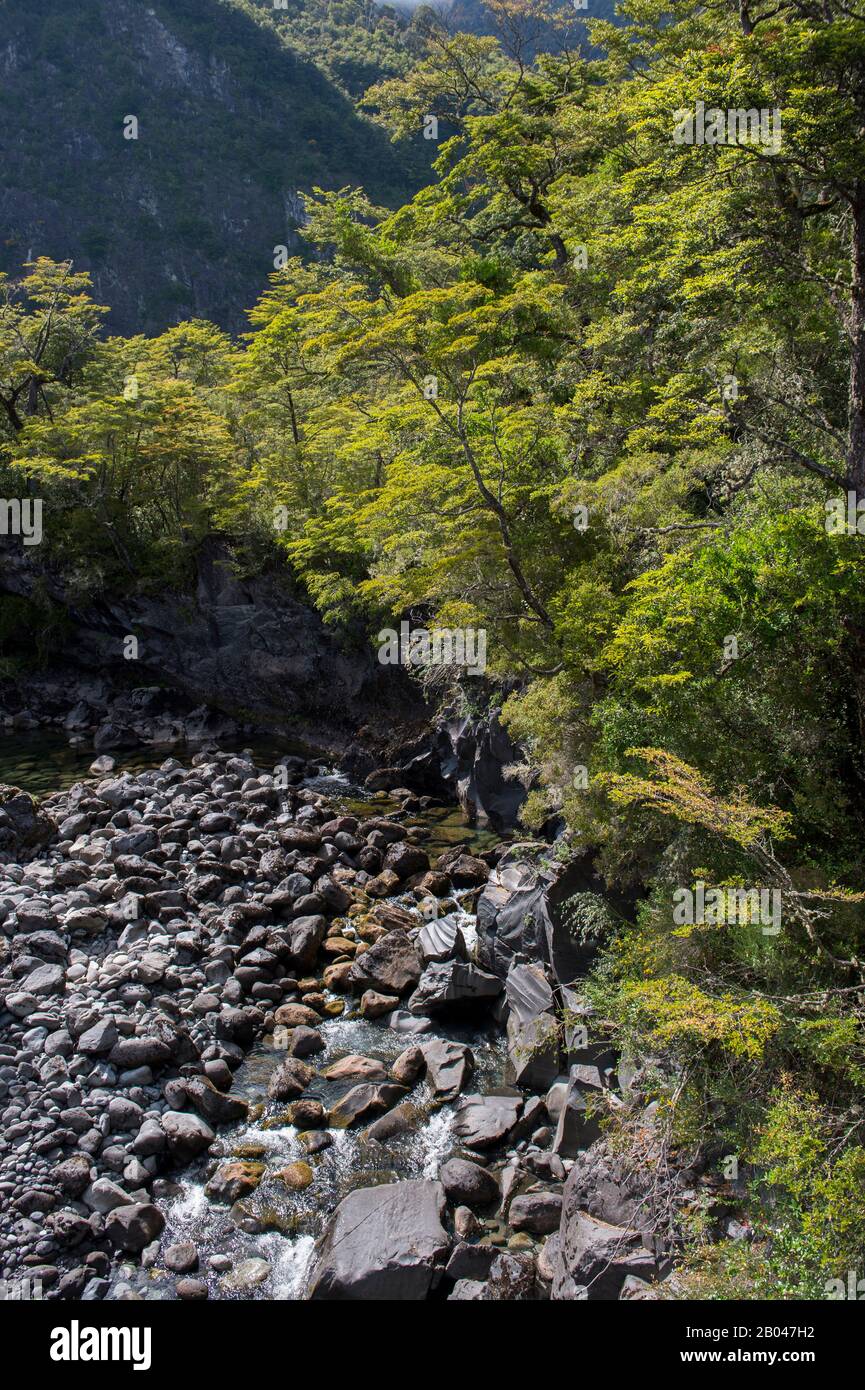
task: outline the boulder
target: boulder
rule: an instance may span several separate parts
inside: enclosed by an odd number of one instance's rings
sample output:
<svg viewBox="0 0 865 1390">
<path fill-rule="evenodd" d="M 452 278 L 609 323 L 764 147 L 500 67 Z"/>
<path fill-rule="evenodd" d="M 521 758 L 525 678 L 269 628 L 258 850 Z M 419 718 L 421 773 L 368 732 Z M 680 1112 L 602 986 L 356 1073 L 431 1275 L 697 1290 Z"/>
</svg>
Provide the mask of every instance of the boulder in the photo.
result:
<svg viewBox="0 0 865 1390">
<path fill-rule="evenodd" d="M 460 854 L 458 858 L 448 863 L 447 872 L 454 886 L 458 888 L 476 887 L 487 882 L 490 872 L 488 865 L 482 860 L 467 854 Z"/>
<path fill-rule="evenodd" d="M 272 1074 L 268 1084 L 268 1097 L 281 1101 L 293 1099 L 301 1094 L 308 1087 L 314 1076 L 313 1068 L 296 1057 L 286 1057 Z"/>
<path fill-rule="evenodd" d="M 509 970 L 505 982 L 505 993 L 509 1009 L 509 1016 L 521 1024 L 529 1022 L 544 1013 L 552 1012 L 555 1006 L 555 1000 L 552 988 L 540 966 L 513 962 Z"/>
<path fill-rule="evenodd" d="M 486 1280 L 460 1279 L 447 1301 L 529 1301 L 537 1298 L 536 1272 L 535 1263 L 531 1255 L 502 1252 L 496 1255 Z"/>
<path fill-rule="evenodd" d="M 187 1113 L 168 1110 L 162 1115 L 162 1127 L 167 1139 L 168 1150 L 174 1161 L 180 1165 L 189 1162 L 200 1154 L 208 1149 L 215 1139 L 215 1133 L 200 1116 Z"/>
<path fill-rule="evenodd" d="M 142 1250 L 160 1235 L 165 1225 L 165 1219 L 158 1207 L 149 1203 L 136 1203 L 118 1206 L 108 1213 L 105 1224 L 105 1232 L 108 1239 L 115 1248 L 134 1253 Z"/>
<path fill-rule="evenodd" d="M 112 1048 L 109 1054 L 109 1060 L 121 1069 L 130 1069 L 144 1066 L 155 1068 L 164 1066 L 171 1058 L 171 1047 L 159 1037 L 143 1036 L 137 1037 L 121 1038 Z"/>
<path fill-rule="evenodd" d="M 386 995 L 402 995 L 416 985 L 421 976 L 421 962 L 415 947 L 405 932 L 396 930 L 387 933 L 353 962 L 348 978 L 352 987 L 358 991 L 370 989 Z"/>
<path fill-rule="evenodd" d="M 328 1116 L 328 1128 L 345 1128 L 381 1114 L 406 1095 L 406 1088 L 392 1084 L 377 1085 L 370 1083 L 363 1083 L 352 1088 L 331 1107 Z"/>
<path fill-rule="evenodd" d="M 243 1100 L 223 1094 L 206 1077 L 198 1076 L 187 1080 L 185 1084 L 186 1095 L 190 1103 L 207 1122 L 214 1124 L 223 1124 L 246 1118 L 248 1111 L 248 1104 Z"/>
<path fill-rule="evenodd" d="M 396 995 L 383 994 L 371 989 L 367 989 L 360 998 L 360 1013 L 365 1018 L 374 1019 L 382 1017 L 396 1010 L 399 1000 Z"/>
<path fill-rule="evenodd" d="M 37 801 L 28 793 L 16 787 L 0 783 L 0 851 L 15 853 L 44 846 L 56 832 L 54 823 L 47 814 L 40 811 Z"/>
<path fill-rule="evenodd" d="M 445 1194 L 439 1181 L 417 1180 L 357 1189 L 342 1200 L 317 1244 L 308 1283 L 307 1295 L 311 1300 L 416 1301 L 424 1300 L 439 1280 L 449 1252 L 450 1239 L 443 1225 Z"/>
<path fill-rule="evenodd" d="M 297 917 L 291 924 L 289 930 L 290 953 L 292 965 L 304 970 L 310 969 L 314 963 L 320 947 L 325 938 L 327 930 L 327 920 L 322 914 Z"/>
<path fill-rule="evenodd" d="M 558 1021 L 552 1013 L 543 1013 L 524 1022 L 520 1021 L 516 1013 L 510 1013 L 507 1023 L 507 1045 L 510 1068 L 509 1076 L 520 1087 L 536 1091 L 548 1089 L 559 1073 L 559 1039 L 560 1031 Z"/>
<path fill-rule="evenodd" d="M 565 1190 L 570 1206 L 575 1209 L 583 1209 L 598 1220 L 617 1226 L 638 1226 L 651 1230 L 657 1223 L 657 1206 L 663 1195 L 658 1192 L 655 1177 L 657 1169 L 650 1155 L 643 1164 L 635 1165 L 626 1156 L 617 1154 L 606 1139 L 601 1139 L 577 1154 L 566 1183 Z"/>
<path fill-rule="evenodd" d="M 471 1080 L 475 1070 L 475 1058 L 467 1045 L 441 1039 L 435 1039 L 422 1045 L 426 1069 L 426 1078 L 436 1098 L 447 1101 L 455 1099 Z"/>
<path fill-rule="evenodd" d="M 292 1056 L 301 1058 L 315 1054 L 324 1050 L 326 1045 L 324 1040 L 319 1032 L 313 1028 L 303 1026 L 299 1026 L 287 1031 L 283 1038 L 283 1044 L 286 1051 Z"/>
<path fill-rule="evenodd" d="M 279 1027 L 294 1028 L 300 1026 L 315 1028 L 321 1024 L 322 1018 L 315 1010 L 301 1003 L 287 1003 L 279 1006 L 274 1013 L 275 1022 Z"/>
<path fill-rule="evenodd" d="M 659 1277 L 658 1263 L 654 1254 L 643 1247 L 642 1238 L 636 1231 L 602 1222 L 575 1207 L 572 1193 L 568 1193 L 566 1184 L 559 1234 L 553 1256 L 553 1275 L 551 1298 L 556 1301 L 591 1300 L 617 1300 L 626 1280 L 631 1275 L 650 1281 Z"/>
<path fill-rule="evenodd" d="M 439 1177 L 449 1202 L 454 1205 L 463 1205 L 473 1209 L 488 1206 L 499 1198 L 499 1187 L 494 1175 L 488 1170 L 471 1161 L 452 1157 L 441 1166 Z"/>
<path fill-rule="evenodd" d="M 506 854 L 491 874 L 477 905 L 478 964 L 505 979 L 513 964 L 546 964 L 560 985 L 567 985 L 587 972 L 609 927 L 609 915 L 601 895 L 602 885 L 593 873 L 589 856 L 561 865 L 546 867 Z"/>
<path fill-rule="evenodd" d="M 418 934 L 416 945 L 424 965 L 444 962 L 453 958 L 466 960 L 468 955 L 465 940 L 458 924 L 456 916 L 449 915 L 425 923 Z"/>
<path fill-rule="evenodd" d="M 510 1204 L 508 1216 L 509 1225 L 517 1232 L 528 1232 L 535 1235 L 549 1235 L 559 1229 L 562 1207 L 562 1195 L 548 1192 L 522 1194 L 513 1198 Z"/>
<path fill-rule="evenodd" d="M 413 875 L 429 869 L 429 860 L 427 854 L 421 849 L 405 842 L 398 842 L 389 846 L 385 855 L 383 868 L 385 872 L 389 870 L 397 875 L 398 879 L 402 881 L 409 878 Z"/>
<path fill-rule="evenodd" d="M 425 1058 L 422 1046 L 413 1045 L 407 1048 L 395 1059 L 390 1072 L 392 1080 L 402 1085 L 411 1086 L 423 1072 L 425 1065 Z"/>
<path fill-rule="evenodd" d="M 603 1086 L 598 1069 L 577 1064 L 570 1068 L 567 1084 L 558 1118 L 553 1146 L 554 1152 L 565 1158 L 572 1158 L 602 1137 L 598 1114 L 598 1099 L 603 1090 Z"/>
<path fill-rule="evenodd" d="M 519 1122 L 523 1109 L 523 1102 L 520 1096 L 504 1095 L 473 1095 L 463 1097 L 457 1106 L 453 1126 L 453 1133 L 468 1148 L 483 1150 L 506 1141 Z"/>
<path fill-rule="evenodd" d="M 376 1082 L 383 1082 L 388 1078 L 386 1069 L 381 1061 L 356 1054 L 350 1054 L 329 1065 L 321 1074 L 328 1080 L 340 1080 L 348 1078 L 360 1078 L 367 1081 Z M 395 1076 L 394 1080 L 402 1082 L 402 1078 Z"/>
<path fill-rule="evenodd" d="M 237 1160 L 226 1163 L 219 1167 L 208 1182 L 205 1189 L 207 1195 L 217 1202 L 225 1202 L 230 1204 L 248 1195 L 257 1188 L 261 1181 L 265 1170 L 264 1163 L 241 1161 Z"/>
<path fill-rule="evenodd" d="M 467 1012 L 488 1005 L 502 993 L 501 980 L 470 963 L 455 960 L 428 965 L 419 980 L 417 988 L 408 1002 L 409 1011 L 414 1014 L 429 1015 L 448 1010 Z"/>
<path fill-rule="evenodd" d="M 364 1139 L 383 1143 L 408 1131 L 417 1123 L 418 1115 L 416 1108 L 408 1104 L 403 1104 L 397 1106 L 374 1121 L 364 1133 Z"/>
</svg>

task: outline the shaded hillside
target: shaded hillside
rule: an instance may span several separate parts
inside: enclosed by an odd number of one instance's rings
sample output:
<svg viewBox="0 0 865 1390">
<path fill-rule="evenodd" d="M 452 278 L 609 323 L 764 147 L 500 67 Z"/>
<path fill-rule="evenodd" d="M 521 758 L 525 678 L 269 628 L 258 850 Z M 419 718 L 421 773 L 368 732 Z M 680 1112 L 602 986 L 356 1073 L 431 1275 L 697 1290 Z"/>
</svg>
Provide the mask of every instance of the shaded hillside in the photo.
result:
<svg viewBox="0 0 865 1390">
<path fill-rule="evenodd" d="M 113 331 L 152 332 L 193 315 L 209 317 L 229 329 L 245 327 L 243 310 L 255 300 L 273 267 L 273 247 L 283 243 L 296 250 L 297 190 L 363 183 L 377 201 L 397 204 L 414 183 L 402 155 L 313 64 L 292 53 L 261 12 L 222 0 L 146 0 L 46 0 L 35 9 L 25 0 L 0 0 L 0 164 L 0 269 L 14 271 L 30 256 L 74 257 L 77 268 L 91 271 L 97 298 L 111 305 Z M 139 121 L 138 140 L 124 138 L 124 120 L 132 114 Z"/>
</svg>

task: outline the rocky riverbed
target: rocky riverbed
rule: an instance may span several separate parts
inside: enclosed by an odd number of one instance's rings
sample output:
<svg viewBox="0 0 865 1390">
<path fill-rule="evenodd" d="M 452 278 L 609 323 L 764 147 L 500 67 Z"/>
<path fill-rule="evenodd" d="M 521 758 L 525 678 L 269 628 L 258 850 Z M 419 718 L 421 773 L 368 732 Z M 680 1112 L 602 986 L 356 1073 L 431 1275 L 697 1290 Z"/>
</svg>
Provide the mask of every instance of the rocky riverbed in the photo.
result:
<svg viewBox="0 0 865 1390">
<path fill-rule="evenodd" d="M 487 839 L 444 849 L 435 832 L 446 809 L 401 788 L 355 806 L 348 786 L 296 755 L 264 770 L 249 753 L 200 752 L 186 765 L 171 757 L 155 768 L 116 773 L 106 760 L 91 777 L 36 803 L 22 791 L 0 788 L 0 1197 L 0 1264 L 5 1281 L 30 1279 L 47 1298 L 553 1299 L 651 1297 L 672 1267 L 647 1178 L 618 1161 L 601 1134 L 605 1114 L 641 1103 L 634 1073 L 598 1035 L 575 985 L 586 959 L 586 931 L 576 936 L 559 907 L 587 886 L 553 859 Z"/>
</svg>

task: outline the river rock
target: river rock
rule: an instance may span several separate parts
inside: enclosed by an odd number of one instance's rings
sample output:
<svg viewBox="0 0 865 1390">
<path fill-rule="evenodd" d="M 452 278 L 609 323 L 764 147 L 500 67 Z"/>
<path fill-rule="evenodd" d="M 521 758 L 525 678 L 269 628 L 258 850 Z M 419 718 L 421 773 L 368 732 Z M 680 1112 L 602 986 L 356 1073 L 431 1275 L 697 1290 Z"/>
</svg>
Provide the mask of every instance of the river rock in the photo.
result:
<svg viewBox="0 0 865 1390">
<path fill-rule="evenodd" d="M 554 864 L 543 866 L 505 854 L 491 874 L 477 905 L 478 964 L 505 979 L 513 964 L 547 964 L 557 982 L 565 987 L 587 972 L 608 929 L 608 916 L 597 908 L 603 904 L 603 886 L 592 871 L 590 855 L 564 865 Z M 582 894 L 589 907 L 586 924 L 580 924 L 577 903 Z"/>
<path fill-rule="evenodd" d="M 126 1069 L 147 1066 L 152 1068 L 164 1066 L 171 1059 L 171 1049 L 161 1038 L 143 1036 L 131 1038 L 121 1038 L 110 1051 L 109 1058 L 114 1065 Z"/>
<path fill-rule="evenodd" d="M 264 1163 L 244 1161 L 231 1161 L 220 1166 L 206 1185 L 205 1192 L 215 1201 L 231 1204 L 249 1194 L 259 1186 L 265 1170 Z"/>
<path fill-rule="evenodd" d="M 84 1054 L 97 1056 L 108 1054 L 118 1041 L 118 1034 L 114 1019 L 110 1014 L 89 1028 L 79 1037 L 77 1045 L 78 1051 Z"/>
<path fill-rule="evenodd" d="M 176 1163 L 181 1164 L 187 1163 L 208 1149 L 215 1139 L 214 1132 L 201 1116 L 168 1110 L 162 1116 L 162 1127 L 166 1136 L 169 1152 Z"/>
<path fill-rule="evenodd" d="M 482 860 L 467 854 L 461 854 L 456 858 L 448 863 L 447 872 L 453 884 L 458 888 L 473 887 L 486 883 L 490 873 L 488 865 Z"/>
<path fill-rule="evenodd" d="M 488 1206 L 499 1198 L 499 1187 L 494 1175 L 487 1169 L 471 1161 L 452 1157 L 441 1166 L 439 1177 L 449 1202 L 454 1205 L 464 1205 L 473 1209 Z"/>
<path fill-rule="evenodd" d="M 321 1127 L 325 1124 L 326 1113 L 321 1102 L 313 1098 L 306 1097 L 293 1102 L 286 1108 L 286 1116 L 290 1124 L 294 1126 L 299 1130 L 307 1130 Z"/>
<path fill-rule="evenodd" d="M 0 851 L 11 853 L 42 846 L 47 843 L 56 832 L 53 820 L 39 809 L 38 804 L 34 798 L 19 788 L 0 783 Z"/>
<path fill-rule="evenodd" d="M 287 1003 L 279 1006 L 274 1015 L 276 1024 L 283 1027 L 292 1028 L 300 1026 L 312 1028 L 319 1026 L 322 1021 L 321 1016 L 313 1009 L 301 1003 Z"/>
<path fill-rule="evenodd" d="M 359 1077 L 367 1081 L 378 1082 L 387 1080 L 387 1072 L 382 1061 L 356 1054 L 350 1054 L 329 1065 L 321 1074 L 328 1080 L 336 1080 Z M 392 1079 L 403 1084 L 407 1084 L 402 1078 L 394 1074 Z"/>
<path fill-rule="evenodd" d="M 165 1225 L 165 1219 L 158 1207 L 149 1203 L 120 1205 L 108 1213 L 105 1225 L 105 1232 L 108 1239 L 115 1248 L 130 1252 L 138 1252 L 142 1250 L 160 1235 Z"/>
<path fill-rule="evenodd" d="M 404 842 L 397 842 L 390 846 L 385 855 L 383 867 L 384 872 L 390 871 L 396 874 L 399 880 L 409 879 L 412 875 L 428 870 L 430 866 L 428 857 L 422 849 Z"/>
<path fill-rule="evenodd" d="M 468 1085 L 475 1071 L 475 1059 L 469 1047 L 463 1044 L 441 1039 L 435 1039 L 424 1044 L 422 1050 L 426 1068 L 426 1077 L 437 1099 L 452 1100 Z"/>
<path fill-rule="evenodd" d="M 409 1086 L 413 1085 L 425 1068 L 425 1056 L 423 1048 L 415 1045 L 405 1049 L 396 1059 L 392 1065 L 390 1074 L 393 1081 L 399 1084 Z"/>
<path fill-rule="evenodd" d="M 382 1113 L 406 1095 L 406 1087 L 391 1084 L 377 1085 L 370 1083 L 364 1083 L 352 1088 L 333 1105 L 328 1113 L 328 1128 L 345 1128 Z"/>
<path fill-rule="evenodd" d="M 233 1269 L 223 1275 L 220 1281 L 223 1288 L 230 1292 L 246 1292 L 265 1283 L 270 1276 L 271 1268 L 267 1260 L 259 1257 L 253 1257 L 242 1261 Z"/>
<path fill-rule="evenodd" d="M 199 1261 L 198 1251 L 192 1242 L 180 1242 L 168 1246 L 165 1250 L 163 1256 L 164 1267 L 173 1273 L 182 1274 L 191 1273 L 198 1269 Z"/>
<path fill-rule="evenodd" d="M 302 1025 L 288 1030 L 283 1036 L 283 1046 L 290 1056 L 301 1058 L 315 1054 L 324 1050 L 326 1045 L 325 1041 L 315 1029 Z"/>
<path fill-rule="evenodd" d="M 299 1160 L 278 1171 L 273 1175 L 292 1191 L 302 1191 L 311 1185 L 314 1180 L 314 1173 L 312 1167 L 303 1160 Z"/>
<path fill-rule="evenodd" d="M 364 1018 L 375 1019 L 382 1017 L 394 1011 L 399 1003 L 398 997 L 394 995 L 383 994 L 369 988 L 362 995 L 360 1001 L 360 1013 Z"/>
<path fill-rule="evenodd" d="M 446 1276 L 454 1281 L 471 1280 L 483 1283 L 488 1277 L 499 1252 L 493 1245 L 473 1244 L 461 1241 L 454 1246 L 446 1268 Z"/>
<path fill-rule="evenodd" d="M 301 969 L 309 969 L 314 963 L 319 949 L 326 935 L 327 929 L 327 919 L 319 913 L 296 918 L 289 930 L 290 947 L 292 964 Z"/>
<path fill-rule="evenodd" d="M 441 1277 L 451 1242 L 443 1224 L 446 1197 L 439 1181 L 413 1180 L 355 1190 L 342 1200 L 318 1242 L 308 1282 L 307 1294 L 312 1300 L 415 1301 L 424 1300 Z"/>
<path fill-rule="evenodd" d="M 538 1235 L 547 1235 L 558 1230 L 562 1211 L 562 1195 L 546 1192 L 524 1194 L 513 1198 L 509 1208 L 508 1221 L 512 1229 L 519 1232 L 523 1231 Z"/>
<path fill-rule="evenodd" d="M 308 1087 L 314 1076 L 312 1067 L 298 1059 L 289 1057 L 283 1060 L 272 1074 L 268 1084 L 268 1095 L 271 1099 L 282 1100 L 290 1100 L 298 1096 Z"/>
<path fill-rule="evenodd" d="M 523 1110 L 523 1101 L 519 1096 L 501 1095 L 473 1095 L 463 1097 L 457 1106 L 452 1131 L 467 1147 L 482 1150 L 505 1142 L 517 1125 Z"/>
<path fill-rule="evenodd" d="M 364 1139 L 384 1143 L 391 1139 L 409 1131 L 417 1123 L 418 1117 L 416 1107 L 409 1104 L 403 1104 L 397 1106 L 374 1121 L 364 1133 Z"/>
<path fill-rule="evenodd" d="M 246 1117 L 248 1113 L 248 1104 L 239 1098 L 228 1096 L 221 1092 L 204 1076 L 190 1078 L 186 1083 L 185 1090 L 189 1102 L 205 1120 L 215 1124 L 229 1123 Z"/>
<path fill-rule="evenodd" d="M 348 976 L 351 986 L 358 991 L 370 989 L 386 995 L 401 995 L 416 985 L 421 975 L 421 963 L 417 951 L 405 932 L 396 930 L 388 933 L 354 961 Z"/>
</svg>

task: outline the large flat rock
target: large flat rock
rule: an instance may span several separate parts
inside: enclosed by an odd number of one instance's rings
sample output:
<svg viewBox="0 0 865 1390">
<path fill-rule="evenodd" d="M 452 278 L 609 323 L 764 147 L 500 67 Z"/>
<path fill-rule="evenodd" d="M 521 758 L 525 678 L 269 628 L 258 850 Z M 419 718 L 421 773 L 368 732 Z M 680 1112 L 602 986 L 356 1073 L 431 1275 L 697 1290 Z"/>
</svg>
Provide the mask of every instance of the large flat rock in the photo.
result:
<svg viewBox="0 0 865 1390">
<path fill-rule="evenodd" d="M 497 1095 L 470 1095 L 463 1098 L 457 1107 L 452 1131 L 467 1147 L 480 1150 L 491 1147 L 506 1140 L 516 1125 L 522 1113 L 523 1103 L 519 1096 Z"/>
<path fill-rule="evenodd" d="M 449 1252 L 450 1239 L 442 1223 L 445 1210 L 445 1193 L 441 1182 L 421 1180 L 357 1189 L 344 1198 L 331 1218 L 317 1245 L 308 1285 L 308 1297 L 313 1300 L 418 1301 L 425 1299 L 443 1268 Z"/>
</svg>

